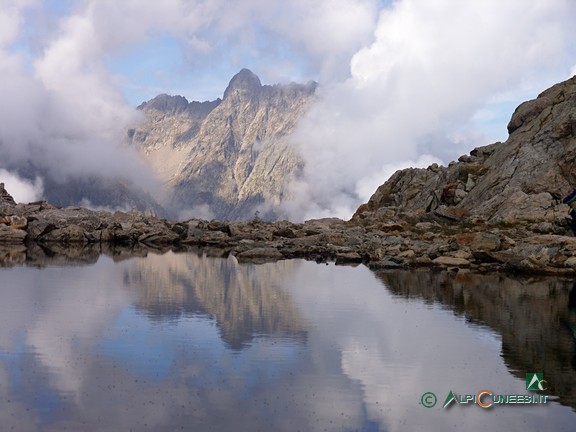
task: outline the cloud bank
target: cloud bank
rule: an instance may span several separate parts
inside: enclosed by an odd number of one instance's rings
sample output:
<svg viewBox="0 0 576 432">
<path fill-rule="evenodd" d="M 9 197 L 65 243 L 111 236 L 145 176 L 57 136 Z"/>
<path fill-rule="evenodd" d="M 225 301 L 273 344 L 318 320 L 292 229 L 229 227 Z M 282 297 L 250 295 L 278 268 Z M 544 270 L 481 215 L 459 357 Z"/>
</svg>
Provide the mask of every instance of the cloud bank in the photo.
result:
<svg viewBox="0 0 576 432">
<path fill-rule="evenodd" d="M 155 181 L 131 150 L 121 145 L 128 123 L 137 121 L 138 113 L 128 105 L 108 72 L 100 65 L 103 55 L 98 38 L 90 21 L 78 16 L 65 17 L 54 30 L 47 43 L 38 52 L 23 49 L 22 45 L 32 30 L 26 14 L 40 5 L 32 1 L 4 1 L 0 14 L 0 22 L 10 22 L 10 26 L 0 26 L 0 99 L 4 102 L 0 106 L 0 149 L 2 156 L 0 167 L 11 171 L 13 175 L 33 180 L 37 177 L 48 177 L 58 183 L 68 182 L 80 177 L 90 176 L 121 177 L 152 189 Z"/>
<path fill-rule="evenodd" d="M 398 168 L 410 166 L 426 166 L 438 159 L 447 162 L 477 145 L 489 144 L 474 126 L 475 114 L 496 96 L 511 91 L 521 93 L 526 89 L 539 92 L 547 85 L 567 77 L 571 63 L 569 42 L 576 36 L 571 20 L 576 14 L 576 4 L 564 0 L 524 2 L 520 1 L 494 1 L 404 0 L 381 12 L 374 33 L 374 41 L 354 54 L 350 61 L 350 77 L 344 82 L 325 88 L 318 103 L 310 111 L 293 138 L 306 159 L 304 178 L 294 185 L 296 203 L 316 203 L 304 207 L 305 216 L 334 215 L 349 217 L 359 203 L 366 201 L 375 190 L 375 185 L 381 184 Z M 536 97 L 533 92 L 525 97 Z"/>
</svg>

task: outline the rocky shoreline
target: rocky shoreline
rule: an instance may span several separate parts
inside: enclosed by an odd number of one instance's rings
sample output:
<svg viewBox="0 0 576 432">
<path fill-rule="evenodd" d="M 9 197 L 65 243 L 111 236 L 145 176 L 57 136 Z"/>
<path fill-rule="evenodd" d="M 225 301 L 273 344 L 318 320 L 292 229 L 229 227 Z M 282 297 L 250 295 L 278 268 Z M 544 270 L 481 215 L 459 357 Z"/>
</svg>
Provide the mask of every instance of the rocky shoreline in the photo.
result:
<svg viewBox="0 0 576 432">
<path fill-rule="evenodd" d="M 357 216 L 348 222 L 334 218 L 310 220 L 303 223 L 250 221 L 241 222 L 208 221 L 195 219 L 177 222 L 161 219 L 138 212 L 116 212 L 96 211 L 83 208 L 57 208 L 44 201 L 27 204 L 16 204 L 2 186 L 0 190 L 0 266 L 67 262 L 94 262 L 102 252 L 120 258 L 170 250 L 183 251 L 202 248 L 212 255 L 233 255 L 241 262 L 265 262 L 296 258 L 340 264 L 364 264 L 374 270 L 426 267 L 433 269 L 468 270 L 479 272 L 501 271 L 532 274 L 572 275 L 576 273 L 576 238 L 560 234 L 544 234 L 532 231 L 527 225 L 499 226 L 444 220 L 439 215 L 427 214 L 412 222 L 390 217 L 377 225 L 371 218 L 370 225 Z M 556 232 L 565 233 L 568 226 L 555 226 Z"/>
</svg>

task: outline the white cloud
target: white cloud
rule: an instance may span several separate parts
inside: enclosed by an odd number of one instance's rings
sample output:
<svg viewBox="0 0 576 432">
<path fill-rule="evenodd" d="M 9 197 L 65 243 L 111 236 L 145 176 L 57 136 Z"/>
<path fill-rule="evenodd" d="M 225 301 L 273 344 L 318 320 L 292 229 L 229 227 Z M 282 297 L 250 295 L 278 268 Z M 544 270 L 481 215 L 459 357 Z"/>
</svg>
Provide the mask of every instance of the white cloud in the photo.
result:
<svg viewBox="0 0 576 432">
<path fill-rule="evenodd" d="M 37 201 L 41 199 L 43 192 L 43 181 L 39 176 L 33 181 L 20 178 L 17 174 L 10 172 L 4 169 L 0 169 L 0 182 L 4 183 L 6 189 L 16 202 L 27 203 Z"/>
<path fill-rule="evenodd" d="M 103 61 L 106 55 L 89 17 L 81 14 L 62 18 L 57 29 L 52 29 L 41 50 L 31 50 L 25 43 L 34 34 L 25 19 L 34 2 L 14 2 L 0 15 L 13 24 L 8 38 L 5 28 L 1 30 L 0 61 L 0 97 L 5 103 L 0 108 L 0 149 L 2 153 L 1 167 L 32 179 L 38 175 L 58 180 L 87 175 L 99 175 L 125 178 L 150 190 L 156 185 L 153 177 L 135 155 L 122 145 L 128 123 L 137 121 L 139 115 L 126 101 L 106 70 Z"/>
<path fill-rule="evenodd" d="M 182 210 L 178 213 L 177 218 L 179 220 L 200 219 L 207 220 L 211 220 L 214 218 L 214 214 L 210 208 L 209 204 L 201 204 L 188 209 Z"/>
<path fill-rule="evenodd" d="M 15 41 L 19 33 L 22 18 L 21 13 L 22 8 L 29 6 L 32 2 L 28 0 L 3 0 L 0 6 L 0 48 L 10 44 Z"/>
<path fill-rule="evenodd" d="M 351 77 L 344 82 L 324 89 L 321 100 L 308 114 L 294 137 L 306 161 L 304 181 L 309 185 L 305 197 L 296 195 L 303 203 L 312 202 L 331 212 L 343 206 L 349 206 L 349 216 L 360 202 L 358 192 L 388 164 L 397 165 L 399 161 L 415 160 L 425 152 L 445 160 L 472 149 L 460 135 L 460 145 L 449 138 L 472 124 L 475 114 L 496 95 L 534 83 L 553 82 L 564 78 L 568 69 L 570 42 L 576 36 L 571 17 L 576 16 L 576 4 L 565 0 L 523 2 L 510 0 L 465 1 L 435 0 L 404 0 L 381 12 L 374 36 L 374 42 L 358 51 L 350 60 Z M 476 142 L 478 131 L 471 130 L 471 141 Z"/>
</svg>

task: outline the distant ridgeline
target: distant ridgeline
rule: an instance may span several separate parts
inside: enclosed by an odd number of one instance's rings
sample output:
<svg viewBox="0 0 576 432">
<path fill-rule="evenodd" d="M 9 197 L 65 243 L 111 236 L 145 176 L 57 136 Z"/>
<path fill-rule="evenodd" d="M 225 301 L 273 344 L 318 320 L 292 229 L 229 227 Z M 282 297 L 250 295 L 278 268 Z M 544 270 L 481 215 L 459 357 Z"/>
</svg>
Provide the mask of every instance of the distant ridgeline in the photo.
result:
<svg viewBox="0 0 576 432">
<path fill-rule="evenodd" d="M 165 186 L 166 199 L 164 205 L 182 218 L 191 216 L 233 220 L 252 219 L 257 211 L 262 218 L 274 218 L 277 214 L 277 205 L 286 193 L 289 180 L 301 169 L 302 162 L 294 150 L 289 147 L 286 140 L 314 96 L 317 83 L 263 86 L 257 76 L 246 68 L 233 77 L 224 93 L 223 98 L 207 102 L 188 102 L 184 97 L 161 95 L 137 107 L 145 114 L 145 122 L 128 133 L 131 144 L 137 147 Z"/>
</svg>

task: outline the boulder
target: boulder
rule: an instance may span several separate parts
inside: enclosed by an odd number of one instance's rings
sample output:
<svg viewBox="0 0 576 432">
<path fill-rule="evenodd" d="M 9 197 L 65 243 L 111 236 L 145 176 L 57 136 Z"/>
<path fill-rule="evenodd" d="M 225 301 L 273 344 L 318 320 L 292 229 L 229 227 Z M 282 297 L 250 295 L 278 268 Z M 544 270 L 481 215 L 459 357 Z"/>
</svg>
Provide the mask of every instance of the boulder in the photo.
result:
<svg viewBox="0 0 576 432">
<path fill-rule="evenodd" d="M 371 270 L 376 271 L 392 269 L 399 269 L 405 267 L 404 264 L 393 261 L 389 259 L 384 259 L 386 260 L 374 261 L 369 263 L 368 266 Z"/>
<path fill-rule="evenodd" d="M 68 243 L 88 243 L 88 240 L 83 229 L 77 225 L 72 224 L 61 228 L 56 228 L 41 236 L 39 240 L 42 242 L 51 242 L 67 244 Z"/>
<path fill-rule="evenodd" d="M 500 249 L 501 244 L 500 235 L 488 232 L 478 233 L 471 242 L 469 246 L 472 252 L 487 251 L 496 251 Z"/>
<path fill-rule="evenodd" d="M 238 254 L 237 258 L 239 262 L 271 262 L 280 260 L 284 258 L 283 254 L 277 249 L 272 247 L 259 247 L 261 248 L 256 248 L 245 251 Z"/>
<path fill-rule="evenodd" d="M 9 221 L 8 225 L 12 227 L 12 228 L 25 230 L 27 226 L 28 222 L 26 217 L 14 215 L 13 215 L 9 217 Z"/>
<path fill-rule="evenodd" d="M 450 267 L 469 267 L 471 263 L 467 259 L 448 256 L 440 256 L 431 261 L 436 265 Z"/>
<path fill-rule="evenodd" d="M 362 263 L 362 258 L 360 254 L 357 252 L 352 251 L 348 252 L 344 252 L 338 253 L 336 255 L 336 264 L 358 263 Z"/>
<path fill-rule="evenodd" d="M 2 224 L 0 224 L 0 243 L 5 244 L 19 244 L 23 243 L 27 236 L 26 231 Z"/>
<path fill-rule="evenodd" d="M 295 238 L 297 237 L 295 232 L 292 228 L 284 227 L 286 228 L 281 228 L 276 230 L 272 232 L 273 236 L 278 237 L 291 238 Z"/>
</svg>

